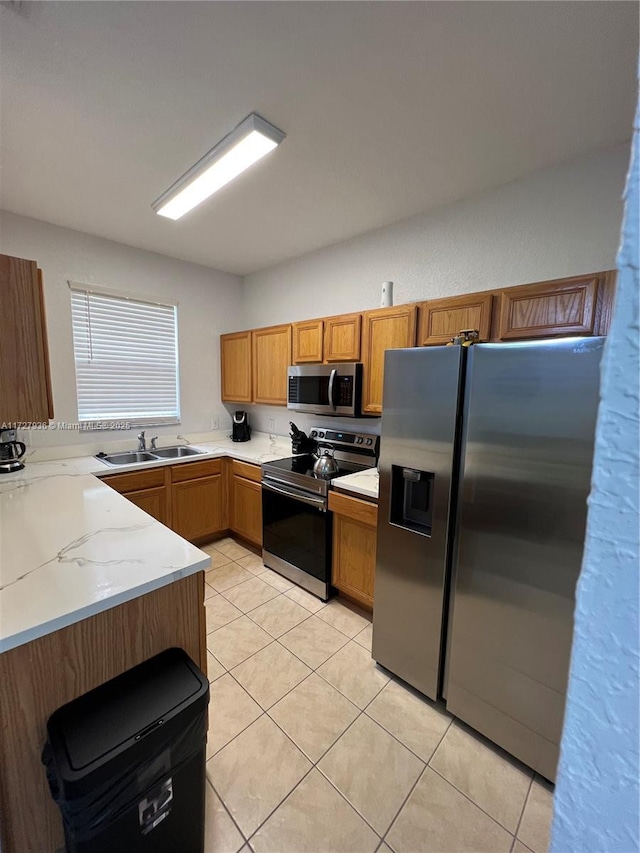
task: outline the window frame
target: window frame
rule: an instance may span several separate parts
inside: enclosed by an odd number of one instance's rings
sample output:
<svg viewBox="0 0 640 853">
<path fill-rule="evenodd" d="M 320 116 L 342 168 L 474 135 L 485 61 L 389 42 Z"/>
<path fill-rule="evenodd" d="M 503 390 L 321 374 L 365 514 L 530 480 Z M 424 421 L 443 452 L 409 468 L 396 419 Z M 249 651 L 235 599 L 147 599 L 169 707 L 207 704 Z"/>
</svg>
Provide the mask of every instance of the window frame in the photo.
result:
<svg viewBox="0 0 640 853">
<path fill-rule="evenodd" d="M 70 296 L 69 302 L 71 314 L 72 344 L 74 367 L 74 375 L 76 383 L 76 406 L 78 426 L 81 431 L 111 430 L 116 428 L 175 425 L 181 423 L 181 396 L 180 377 L 178 301 L 150 294 L 139 294 L 115 289 L 97 284 L 68 280 Z M 118 418 L 80 418 L 80 402 L 78 388 L 78 366 L 76 360 L 76 341 L 73 317 L 73 293 L 101 296 L 127 302 L 173 309 L 174 321 L 176 415 L 164 417 L 160 416 L 136 417 L 123 416 Z"/>
</svg>

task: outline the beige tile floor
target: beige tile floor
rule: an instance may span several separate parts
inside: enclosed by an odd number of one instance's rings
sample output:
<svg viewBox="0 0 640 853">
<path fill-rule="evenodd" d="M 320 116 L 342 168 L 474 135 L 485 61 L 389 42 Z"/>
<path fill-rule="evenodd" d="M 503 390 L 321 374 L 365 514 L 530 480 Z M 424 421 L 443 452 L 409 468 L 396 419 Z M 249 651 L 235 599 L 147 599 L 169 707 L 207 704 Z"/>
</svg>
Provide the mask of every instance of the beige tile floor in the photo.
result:
<svg viewBox="0 0 640 853">
<path fill-rule="evenodd" d="M 207 547 L 213 567 L 206 575 L 207 644 L 211 692 L 207 754 L 207 853 L 389 853 L 481 853 L 547 853 L 552 809 L 552 790 L 548 783 L 376 665 L 370 657 L 372 633 L 369 615 L 335 598 L 327 605 L 264 567 L 261 558 L 229 538 Z"/>
</svg>

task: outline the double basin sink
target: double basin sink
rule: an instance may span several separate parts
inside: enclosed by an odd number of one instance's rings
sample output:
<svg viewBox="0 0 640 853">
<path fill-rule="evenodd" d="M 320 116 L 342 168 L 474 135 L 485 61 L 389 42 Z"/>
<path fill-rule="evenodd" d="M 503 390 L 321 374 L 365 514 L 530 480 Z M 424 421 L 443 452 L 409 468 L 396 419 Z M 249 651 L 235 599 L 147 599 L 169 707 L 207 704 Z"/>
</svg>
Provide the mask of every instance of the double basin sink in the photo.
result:
<svg viewBox="0 0 640 853">
<path fill-rule="evenodd" d="M 204 454 L 205 451 L 186 446 L 167 447 L 150 451 L 129 451 L 112 454 L 95 456 L 101 461 L 112 466 L 118 466 L 130 464 L 138 464 L 142 462 L 150 462 L 168 459 L 176 459 Z"/>
</svg>

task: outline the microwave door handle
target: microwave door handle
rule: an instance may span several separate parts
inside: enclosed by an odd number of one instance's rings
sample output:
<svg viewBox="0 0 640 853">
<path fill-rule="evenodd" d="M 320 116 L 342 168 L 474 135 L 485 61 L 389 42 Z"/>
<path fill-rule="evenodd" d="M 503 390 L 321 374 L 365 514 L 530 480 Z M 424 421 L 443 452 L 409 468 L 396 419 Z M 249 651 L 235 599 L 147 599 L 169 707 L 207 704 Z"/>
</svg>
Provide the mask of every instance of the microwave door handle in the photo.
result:
<svg viewBox="0 0 640 853">
<path fill-rule="evenodd" d="M 328 388 L 328 392 L 329 402 L 333 409 L 336 410 L 336 405 L 334 397 L 334 389 L 335 381 L 337 374 L 337 369 L 333 368 L 331 371 Z"/>
</svg>

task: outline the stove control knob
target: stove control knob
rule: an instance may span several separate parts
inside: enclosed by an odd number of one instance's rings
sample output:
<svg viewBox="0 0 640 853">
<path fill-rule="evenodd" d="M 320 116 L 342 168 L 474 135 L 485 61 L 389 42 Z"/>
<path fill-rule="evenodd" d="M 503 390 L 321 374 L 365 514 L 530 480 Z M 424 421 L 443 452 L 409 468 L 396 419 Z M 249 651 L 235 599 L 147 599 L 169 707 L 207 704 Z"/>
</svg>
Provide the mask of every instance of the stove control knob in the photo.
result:
<svg viewBox="0 0 640 853">
<path fill-rule="evenodd" d="M 356 437 L 356 443 L 358 444 L 362 444 L 363 442 L 363 438 L 361 437 Z"/>
<path fill-rule="evenodd" d="M 312 430 L 310 434 L 311 436 L 311 437 L 315 438 L 317 434 L 317 432 L 316 430 Z"/>
<path fill-rule="evenodd" d="M 372 445 L 373 441 L 371 438 L 369 438 L 366 440 L 366 444 L 368 445 Z"/>
<path fill-rule="evenodd" d="M 320 438 L 324 438 L 325 437 L 325 433 L 322 431 L 321 430 L 318 434 Z"/>
</svg>

